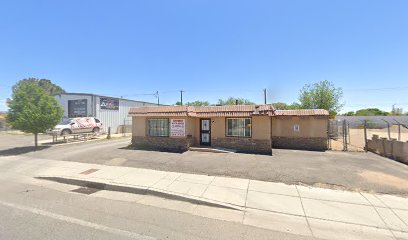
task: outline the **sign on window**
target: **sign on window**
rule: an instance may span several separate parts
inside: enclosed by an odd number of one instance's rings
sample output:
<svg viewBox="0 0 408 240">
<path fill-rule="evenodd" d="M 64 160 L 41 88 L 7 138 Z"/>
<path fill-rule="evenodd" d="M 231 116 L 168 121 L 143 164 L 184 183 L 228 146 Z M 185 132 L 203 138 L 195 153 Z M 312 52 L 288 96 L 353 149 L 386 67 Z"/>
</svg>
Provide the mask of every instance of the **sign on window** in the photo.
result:
<svg viewBox="0 0 408 240">
<path fill-rule="evenodd" d="M 170 122 L 170 136 L 185 136 L 185 119 L 171 119 Z"/>
<path fill-rule="evenodd" d="M 83 117 L 87 116 L 87 99 L 81 99 L 77 100 L 68 100 L 68 117 L 71 118 L 79 117 Z"/>
</svg>

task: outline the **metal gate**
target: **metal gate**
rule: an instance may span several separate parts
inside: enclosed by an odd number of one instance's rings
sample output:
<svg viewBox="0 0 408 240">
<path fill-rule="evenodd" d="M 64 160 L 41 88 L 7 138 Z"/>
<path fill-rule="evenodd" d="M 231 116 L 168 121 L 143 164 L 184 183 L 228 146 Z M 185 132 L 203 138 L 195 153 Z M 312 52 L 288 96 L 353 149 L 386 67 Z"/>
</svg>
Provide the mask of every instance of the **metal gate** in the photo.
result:
<svg viewBox="0 0 408 240">
<path fill-rule="evenodd" d="M 400 141 L 408 141 L 408 126 L 406 123 L 408 118 L 402 116 L 398 118 L 395 116 L 355 116 L 351 117 L 347 116 L 339 116 L 338 118 L 329 121 L 328 137 L 329 139 L 329 148 L 333 150 L 352 151 L 365 151 L 367 147 L 367 142 L 375 135 L 381 138 Z"/>
</svg>

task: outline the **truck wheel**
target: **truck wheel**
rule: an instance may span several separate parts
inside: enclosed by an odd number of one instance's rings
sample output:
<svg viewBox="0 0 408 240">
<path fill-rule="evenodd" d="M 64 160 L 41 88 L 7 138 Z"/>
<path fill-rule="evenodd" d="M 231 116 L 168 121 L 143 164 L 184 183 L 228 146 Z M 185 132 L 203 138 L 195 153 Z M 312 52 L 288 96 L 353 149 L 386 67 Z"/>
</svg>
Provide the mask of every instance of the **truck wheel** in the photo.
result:
<svg viewBox="0 0 408 240">
<path fill-rule="evenodd" d="M 61 132 L 61 136 L 62 134 L 63 136 L 71 134 L 71 131 L 69 129 L 65 129 Z"/>
<path fill-rule="evenodd" d="M 93 127 L 93 132 L 95 133 L 99 133 L 100 132 L 100 128 L 99 127 L 95 127 L 94 129 Z"/>
</svg>

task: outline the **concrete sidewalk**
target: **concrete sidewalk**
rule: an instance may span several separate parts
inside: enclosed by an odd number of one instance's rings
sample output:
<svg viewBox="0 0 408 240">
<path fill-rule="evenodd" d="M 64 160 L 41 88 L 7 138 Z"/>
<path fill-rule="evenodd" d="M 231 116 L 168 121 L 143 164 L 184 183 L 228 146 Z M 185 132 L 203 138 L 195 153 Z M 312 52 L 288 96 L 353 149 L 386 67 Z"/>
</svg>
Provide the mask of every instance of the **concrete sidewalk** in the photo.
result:
<svg viewBox="0 0 408 240">
<path fill-rule="evenodd" d="M 15 156 L 11 157 L 0 157 L 0 170 L 32 177 L 49 177 L 126 187 L 177 196 L 188 199 L 217 204 L 236 210 L 209 207 L 201 204 L 181 203 L 177 206 L 170 202 L 153 196 L 144 196 L 132 198 L 139 203 L 174 209 L 202 216 L 230 221 L 234 221 L 253 226 L 323 239 L 408 239 L 408 199 L 389 195 L 382 195 L 358 192 L 351 192 L 259 181 L 254 180 L 200 175 L 132 168 L 49 160 Z M 102 192 L 93 194 L 97 196 L 102 196 L 110 193 Z"/>
</svg>

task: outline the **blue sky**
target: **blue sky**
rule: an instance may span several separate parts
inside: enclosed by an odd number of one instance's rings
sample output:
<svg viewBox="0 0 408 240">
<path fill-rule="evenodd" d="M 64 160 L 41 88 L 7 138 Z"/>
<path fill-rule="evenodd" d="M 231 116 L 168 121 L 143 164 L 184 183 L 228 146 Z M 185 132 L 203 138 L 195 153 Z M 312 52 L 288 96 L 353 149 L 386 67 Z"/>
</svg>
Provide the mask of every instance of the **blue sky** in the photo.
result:
<svg viewBox="0 0 408 240">
<path fill-rule="evenodd" d="M 369 107 L 378 107 L 385 110 L 391 110 L 392 103 L 408 112 L 408 1 L 376 1 L 372 0 L 332 1 L 237 1 L 167 0 L 95 1 L 10 1 L 0 2 L 0 110 L 6 110 L 4 100 L 11 95 L 10 87 L 18 80 L 26 77 L 48 78 L 70 92 L 85 92 L 124 97 L 155 102 L 155 97 L 148 95 L 138 95 L 159 91 L 161 103 L 172 104 L 179 100 L 179 90 L 184 90 L 184 101 L 205 100 L 216 102 L 218 98 L 243 97 L 259 103 L 263 102 L 262 88 L 268 88 L 268 102 L 296 102 L 299 90 L 304 84 L 328 79 L 344 90 L 345 111 Z"/>
</svg>

